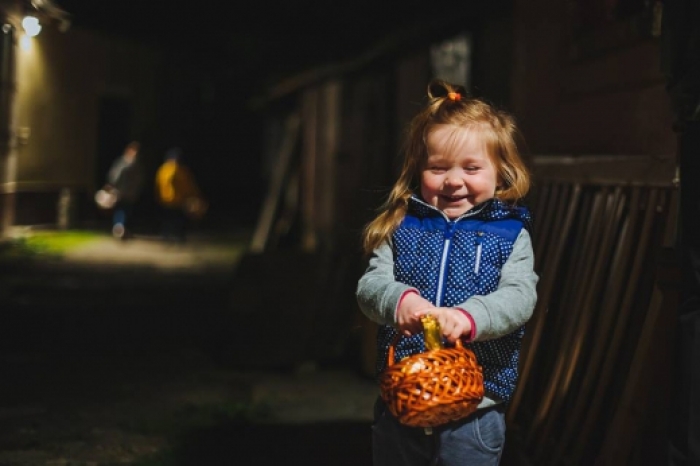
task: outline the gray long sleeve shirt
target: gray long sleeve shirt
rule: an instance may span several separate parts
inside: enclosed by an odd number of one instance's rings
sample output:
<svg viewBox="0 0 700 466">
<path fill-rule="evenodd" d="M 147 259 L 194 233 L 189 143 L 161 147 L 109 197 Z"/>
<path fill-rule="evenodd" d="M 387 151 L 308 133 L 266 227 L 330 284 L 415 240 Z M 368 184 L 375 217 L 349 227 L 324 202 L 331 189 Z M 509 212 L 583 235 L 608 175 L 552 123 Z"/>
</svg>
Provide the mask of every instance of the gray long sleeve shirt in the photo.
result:
<svg viewBox="0 0 700 466">
<path fill-rule="evenodd" d="M 512 252 L 503 267 L 497 290 L 487 295 L 472 296 L 457 307 L 464 309 L 472 316 L 475 326 L 475 341 L 494 339 L 513 332 L 528 321 L 532 315 L 537 299 L 536 285 L 539 278 L 534 271 L 534 256 L 531 239 L 527 230 L 522 229 L 514 244 Z M 368 268 L 358 282 L 356 295 L 361 311 L 371 320 L 380 324 L 396 325 L 396 310 L 400 300 L 406 291 L 416 289 L 395 280 L 393 250 L 390 242 L 386 242 L 373 252 Z"/>
</svg>

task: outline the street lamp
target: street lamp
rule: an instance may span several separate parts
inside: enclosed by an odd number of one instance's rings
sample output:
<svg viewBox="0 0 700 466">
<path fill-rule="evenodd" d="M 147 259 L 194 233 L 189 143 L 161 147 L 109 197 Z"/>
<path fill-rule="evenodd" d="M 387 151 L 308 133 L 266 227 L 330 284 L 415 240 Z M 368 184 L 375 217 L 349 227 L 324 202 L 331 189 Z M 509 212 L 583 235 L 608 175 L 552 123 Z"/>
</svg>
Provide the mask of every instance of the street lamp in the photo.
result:
<svg viewBox="0 0 700 466">
<path fill-rule="evenodd" d="M 39 34 L 42 28 L 37 17 L 31 16 L 25 16 L 22 20 L 22 26 L 25 32 L 28 37 L 33 37 Z"/>
</svg>

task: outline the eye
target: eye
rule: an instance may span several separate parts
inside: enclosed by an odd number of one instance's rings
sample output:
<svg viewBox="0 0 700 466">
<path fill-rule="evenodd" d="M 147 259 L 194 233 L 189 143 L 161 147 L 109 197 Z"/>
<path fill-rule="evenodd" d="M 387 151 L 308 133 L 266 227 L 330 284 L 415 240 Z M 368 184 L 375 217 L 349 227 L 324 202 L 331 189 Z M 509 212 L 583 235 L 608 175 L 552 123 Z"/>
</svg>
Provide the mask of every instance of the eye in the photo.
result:
<svg viewBox="0 0 700 466">
<path fill-rule="evenodd" d="M 480 167 L 471 165 L 466 167 L 465 166 L 465 171 L 470 172 L 475 172 L 479 170 L 479 168 Z"/>
<path fill-rule="evenodd" d="M 446 171 L 446 168 L 439 166 L 430 166 L 429 165 L 428 170 L 434 173 L 442 173 Z"/>
</svg>

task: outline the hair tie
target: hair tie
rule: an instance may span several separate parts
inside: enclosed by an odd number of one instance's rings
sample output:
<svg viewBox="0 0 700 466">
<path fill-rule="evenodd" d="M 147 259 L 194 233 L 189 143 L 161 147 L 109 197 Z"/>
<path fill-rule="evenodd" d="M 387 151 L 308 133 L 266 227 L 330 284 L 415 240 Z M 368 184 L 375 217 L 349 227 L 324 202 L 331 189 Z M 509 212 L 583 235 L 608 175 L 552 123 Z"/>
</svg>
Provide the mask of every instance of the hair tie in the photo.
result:
<svg viewBox="0 0 700 466">
<path fill-rule="evenodd" d="M 448 92 L 447 97 L 451 100 L 456 101 L 460 101 L 461 99 L 461 94 L 457 92 Z"/>
</svg>

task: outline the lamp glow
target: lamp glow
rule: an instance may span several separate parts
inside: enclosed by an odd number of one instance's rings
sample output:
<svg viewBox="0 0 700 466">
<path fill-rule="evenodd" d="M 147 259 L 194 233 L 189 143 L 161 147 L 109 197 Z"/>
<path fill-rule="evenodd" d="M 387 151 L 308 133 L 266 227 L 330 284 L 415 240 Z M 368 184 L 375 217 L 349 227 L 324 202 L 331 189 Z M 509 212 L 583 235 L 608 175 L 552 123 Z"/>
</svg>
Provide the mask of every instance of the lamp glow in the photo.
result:
<svg viewBox="0 0 700 466">
<path fill-rule="evenodd" d="M 38 18 L 31 16 L 25 16 L 22 21 L 22 26 L 25 31 L 26 35 L 30 37 L 33 37 L 39 34 L 42 28 L 39 22 Z"/>
<path fill-rule="evenodd" d="M 22 50 L 26 51 L 31 50 L 32 46 L 32 38 L 28 36 L 25 34 L 20 37 L 20 46 Z"/>
</svg>

